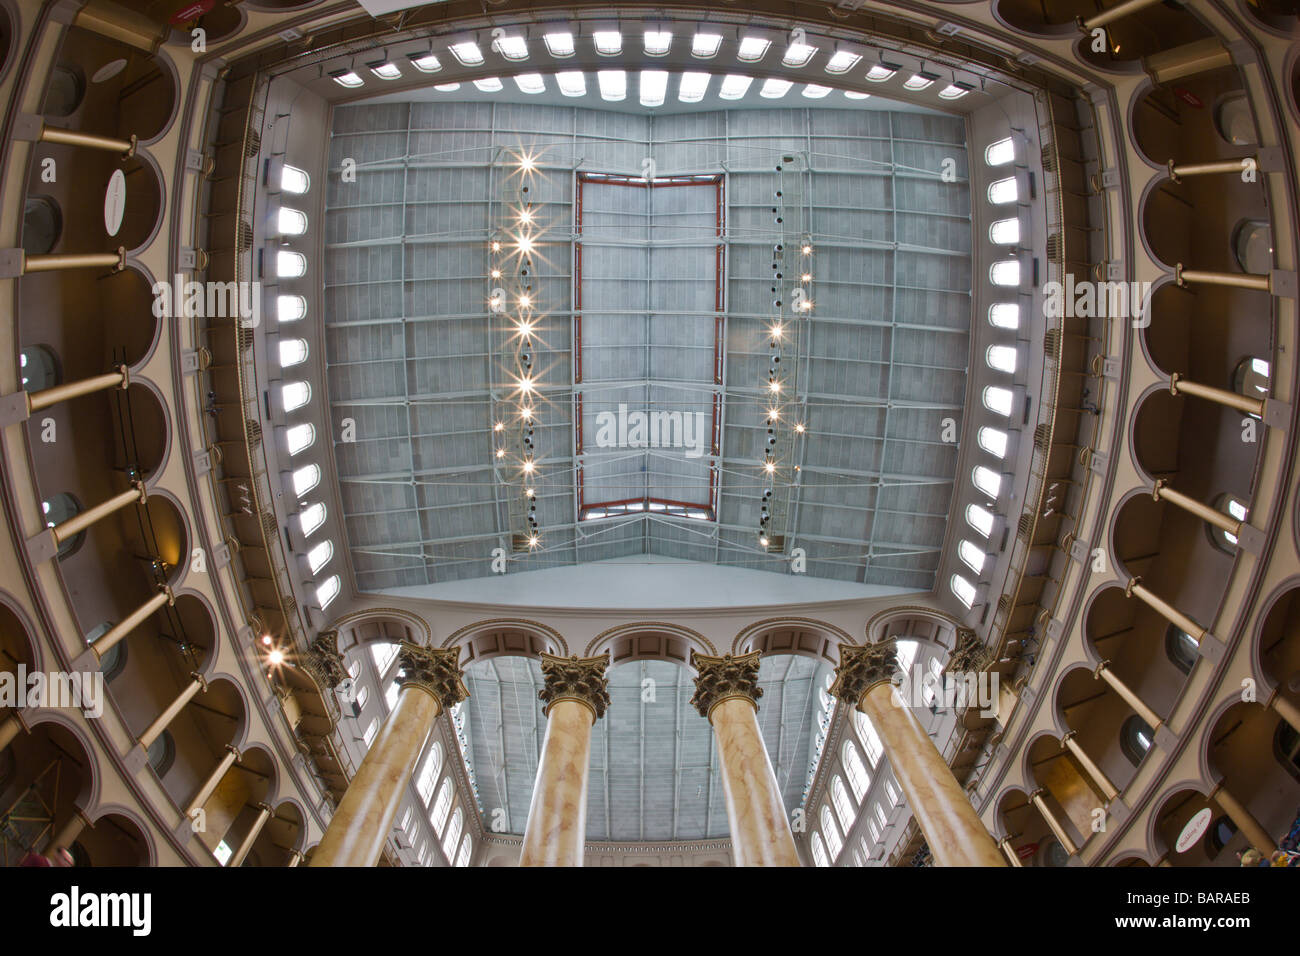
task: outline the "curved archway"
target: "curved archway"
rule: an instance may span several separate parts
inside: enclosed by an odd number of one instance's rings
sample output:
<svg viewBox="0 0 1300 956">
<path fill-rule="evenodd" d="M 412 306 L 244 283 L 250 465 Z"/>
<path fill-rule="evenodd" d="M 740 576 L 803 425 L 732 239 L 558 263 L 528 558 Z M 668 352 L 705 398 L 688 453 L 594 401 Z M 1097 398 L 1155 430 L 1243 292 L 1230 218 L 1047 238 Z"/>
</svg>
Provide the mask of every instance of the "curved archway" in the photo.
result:
<svg viewBox="0 0 1300 956">
<path fill-rule="evenodd" d="M 152 55 L 90 30 L 74 26 L 66 30 L 56 59 L 60 65 L 84 78 L 84 94 L 70 104 L 71 108 L 54 117 L 59 124 L 75 130 L 123 139 L 136 135 L 142 144 L 159 139 L 169 128 L 179 107 L 179 82 L 170 58 L 160 51 Z"/>
<path fill-rule="evenodd" d="M 472 624 L 457 630 L 441 644 L 445 648 L 461 645 L 465 650 L 465 663 L 506 655 L 536 658 L 541 652 L 560 656 L 570 656 L 569 646 L 559 632 L 539 622 L 521 619 L 493 619 Z"/>
<path fill-rule="evenodd" d="M 711 641 L 702 634 L 689 628 L 660 622 L 635 622 L 614 627 L 600 633 L 587 644 L 582 656 L 596 656 L 607 651 L 610 653 L 611 665 L 638 660 L 662 660 L 689 667 L 691 649 L 708 656 L 718 656 L 719 652 Z"/>
<path fill-rule="evenodd" d="M 77 837 L 74 857 L 78 849 L 86 855 L 89 865 L 97 867 L 150 867 L 156 865 L 156 851 L 148 829 L 134 812 L 126 808 L 114 805 L 100 808 L 99 813 Z"/>
<path fill-rule="evenodd" d="M 804 655 L 832 662 L 838 662 L 838 643 L 853 644 L 854 640 L 847 631 L 824 622 L 805 618 L 777 618 L 757 622 L 741 630 L 732 641 L 730 653 L 737 655 L 757 650 L 765 654 L 787 653 Z"/>
</svg>

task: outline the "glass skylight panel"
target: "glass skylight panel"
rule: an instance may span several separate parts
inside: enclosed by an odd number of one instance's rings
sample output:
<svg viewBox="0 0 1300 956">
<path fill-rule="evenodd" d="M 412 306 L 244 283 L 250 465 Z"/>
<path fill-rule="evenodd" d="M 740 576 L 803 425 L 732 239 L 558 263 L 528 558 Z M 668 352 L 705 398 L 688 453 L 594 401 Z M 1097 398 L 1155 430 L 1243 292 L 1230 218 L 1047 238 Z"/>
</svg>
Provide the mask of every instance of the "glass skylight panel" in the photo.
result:
<svg viewBox="0 0 1300 956">
<path fill-rule="evenodd" d="M 558 32 L 544 34 L 544 41 L 548 51 L 553 57 L 562 58 L 574 55 L 575 47 L 573 34 L 568 32 Z"/>
<path fill-rule="evenodd" d="M 739 44 L 737 55 L 740 60 L 751 62 L 761 60 L 771 45 L 771 41 L 758 37 L 744 37 Z"/>
<path fill-rule="evenodd" d="M 994 182 L 989 186 L 987 194 L 990 202 L 996 204 L 1003 204 L 1016 201 L 1018 194 L 1018 190 L 1015 177 L 1008 177 Z"/>
<path fill-rule="evenodd" d="M 348 70 L 346 71 L 339 71 L 331 74 L 332 79 L 341 86 L 347 88 L 353 88 L 362 86 L 364 82 L 360 76 L 352 71 Z"/>
<path fill-rule="evenodd" d="M 1005 457 L 1008 444 L 1008 436 L 1006 432 L 986 426 L 979 428 L 978 435 L 978 442 L 980 446 L 991 454 L 999 458 Z"/>
<path fill-rule="evenodd" d="M 976 488 L 991 498 L 996 499 L 999 495 L 1002 479 L 1000 475 L 987 467 L 981 465 L 976 467 L 972 474 L 972 481 Z"/>
<path fill-rule="evenodd" d="M 1012 330 L 1017 329 L 1019 325 L 1019 306 L 1014 303 L 996 303 L 990 307 L 988 314 L 989 321 L 994 327 Z"/>
<path fill-rule="evenodd" d="M 767 98 L 782 98 L 792 88 L 793 82 L 789 80 L 774 78 L 770 78 L 765 80 L 760 90 L 760 96 Z"/>
<path fill-rule="evenodd" d="M 972 504 L 966 508 L 966 520 L 980 535 L 986 538 L 992 533 L 994 518 L 991 512 L 981 506 Z"/>
<path fill-rule="evenodd" d="M 912 75 L 903 85 L 904 89 L 911 91 L 921 91 L 927 89 L 935 82 L 935 78 L 929 74 L 921 73 L 917 73 Z"/>
<path fill-rule="evenodd" d="M 295 278 L 300 277 L 306 272 L 306 257 L 301 253 L 285 250 L 278 250 L 276 257 L 276 273 L 279 278 Z"/>
<path fill-rule="evenodd" d="M 938 97 L 947 100 L 954 100 L 959 99 L 971 91 L 970 87 L 966 85 L 953 83 L 946 86 L 938 93 Z"/>
<path fill-rule="evenodd" d="M 823 86 L 809 83 L 805 85 L 802 95 L 807 98 L 818 99 L 825 97 L 832 91 L 832 87 Z"/>
<path fill-rule="evenodd" d="M 602 99 L 613 102 L 618 102 L 624 100 L 626 96 L 627 77 L 625 71 L 619 70 L 604 70 L 597 73 L 598 83 Z"/>
<path fill-rule="evenodd" d="M 277 218 L 277 228 L 281 235 L 297 236 L 305 233 L 307 226 L 307 216 L 301 211 L 286 207 L 280 207 Z"/>
<path fill-rule="evenodd" d="M 1017 286 L 1020 282 L 1020 262 L 1014 259 L 995 262 L 990 268 L 990 279 L 993 284 L 1006 287 Z"/>
<path fill-rule="evenodd" d="M 604 55 L 616 55 L 621 52 L 622 44 L 622 37 L 619 31 L 596 31 L 593 35 L 593 41 L 597 53 Z"/>
<path fill-rule="evenodd" d="M 752 77 L 737 75 L 729 75 L 724 78 L 719 91 L 719 98 L 732 100 L 742 98 L 747 92 L 753 81 Z"/>
<path fill-rule="evenodd" d="M 497 92 L 503 90 L 503 84 L 499 78 L 493 77 L 478 79 L 472 81 L 474 86 L 481 92 Z"/>
<path fill-rule="evenodd" d="M 711 58 L 717 54 L 724 38 L 719 34 L 711 33 L 696 33 L 692 41 L 692 55 L 699 58 Z"/>
<path fill-rule="evenodd" d="M 480 65 L 485 61 L 478 44 L 470 40 L 450 45 L 450 50 L 454 57 L 464 66 L 475 66 Z"/>
<path fill-rule="evenodd" d="M 439 59 L 432 52 L 423 54 L 412 54 L 410 57 L 411 62 L 414 67 L 422 72 L 429 73 L 437 72 L 442 68 Z"/>
<path fill-rule="evenodd" d="M 525 60 L 528 56 L 527 41 L 521 36 L 514 36 L 506 37 L 502 36 L 494 44 L 497 51 L 504 58 L 510 60 Z"/>
<path fill-rule="evenodd" d="M 433 88 L 440 92 L 453 92 L 459 89 L 461 84 L 458 82 L 450 82 L 452 83 L 436 84 Z"/>
<path fill-rule="evenodd" d="M 394 62 L 385 62 L 380 64 L 370 65 L 370 69 L 373 74 L 378 77 L 385 80 L 394 80 L 400 78 L 402 74 L 399 67 Z"/>
<path fill-rule="evenodd" d="M 1002 245 L 1015 245 L 1020 239 L 1020 224 L 1018 218 L 1008 218 L 993 222 L 989 229 L 989 238 L 992 243 Z"/>
<path fill-rule="evenodd" d="M 866 79 L 873 82 L 883 82 L 894 76 L 898 72 L 896 68 L 880 63 L 871 67 L 866 75 Z"/>
<path fill-rule="evenodd" d="M 679 87 L 679 101 L 686 103 L 693 103 L 701 101 L 706 94 L 710 80 L 710 74 L 701 72 L 688 72 L 682 74 Z"/>
<path fill-rule="evenodd" d="M 305 170 L 287 164 L 282 167 L 280 181 L 280 186 L 283 191 L 295 194 L 303 194 L 308 191 L 310 182 L 309 175 Z"/>
<path fill-rule="evenodd" d="M 647 55 L 656 56 L 666 55 L 670 51 L 673 35 L 670 31 L 646 31 L 643 36 L 644 51 Z"/>
<path fill-rule="evenodd" d="M 864 100 L 870 97 L 870 94 L 863 92 L 849 90 L 845 90 L 844 93 L 845 97 L 852 100 Z"/>
<path fill-rule="evenodd" d="M 796 42 L 789 45 L 782 61 L 783 65 L 790 67 L 801 67 L 807 64 L 816 52 L 818 48 L 805 43 Z"/>
<path fill-rule="evenodd" d="M 959 543 L 958 551 L 960 559 L 970 567 L 977 574 L 981 574 L 988 555 L 978 546 L 970 541 L 964 540 Z"/>
<path fill-rule="evenodd" d="M 987 165 L 994 166 L 1004 165 L 1013 161 L 1015 152 L 1013 142 L 1010 136 L 990 144 L 985 151 L 985 161 Z"/>
<path fill-rule="evenodd" d="M 983 390 L 982 400 L 985 407 L 991 411 L 1004 416 L 1010 416 L 1013 400 L 1013 393 L 1008 389 L 996 386 L 986 386 Z"/>
<path fill-rule="evenodd" d="M 645 70 L 640 73 L 640 104 L 646 107 L 655 107 L 663 105 L 665 100 L 668 80 L 668 72 L 658 70 Z"/>
<path fill-rule="evenodd" d="M 522 74 L 514 77 L 514 81 L 521 92 L 528 94 L 538 94 L 545 92 L 545 84 L 544 79 L 541 74 Z"/>
<path fill-rule="evenodd" d="M 1008 373 L 1014 373 L 1017 359 L 1017 350 L 1010 346 L 991 346 L 986 353 L 986 361 L 991 369 Z"/>
<path fill-rule="evenodd" d="M 562 94 L 566 96 L 575 97 L 585 95 L 586 91 L 585 75 L 581 72 L 575 71 L 556 73 L 556 80 Z"/>
<path fill-rule="evenodd" d="M 848 72 L 861 61 L 863 56 L 845 51 L 838 51 L 831 56 L 827 62 L 825 68 L 826 72 L 833 74 L 842 74 Z"/>
</svg>

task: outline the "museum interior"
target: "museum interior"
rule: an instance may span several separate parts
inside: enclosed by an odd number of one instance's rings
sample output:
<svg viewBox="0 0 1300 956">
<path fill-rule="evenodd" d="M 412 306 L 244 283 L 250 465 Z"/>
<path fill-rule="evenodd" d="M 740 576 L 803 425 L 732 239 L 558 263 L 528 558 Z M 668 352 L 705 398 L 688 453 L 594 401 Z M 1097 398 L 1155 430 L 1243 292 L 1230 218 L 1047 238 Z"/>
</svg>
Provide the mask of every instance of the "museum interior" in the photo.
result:
<svg viewBox="0 0 1300 956">
<path fill-rule="evenodd" d="M 1300 865 L 1300 503 L 1297 499 L 1300 19 L 1291 0 L 675 0 L 605 4 L 563 0 L 0 0 L 0 312 L 0 865 L 223 867 L 374 866 L 1242 867 Z"/>
</svg>

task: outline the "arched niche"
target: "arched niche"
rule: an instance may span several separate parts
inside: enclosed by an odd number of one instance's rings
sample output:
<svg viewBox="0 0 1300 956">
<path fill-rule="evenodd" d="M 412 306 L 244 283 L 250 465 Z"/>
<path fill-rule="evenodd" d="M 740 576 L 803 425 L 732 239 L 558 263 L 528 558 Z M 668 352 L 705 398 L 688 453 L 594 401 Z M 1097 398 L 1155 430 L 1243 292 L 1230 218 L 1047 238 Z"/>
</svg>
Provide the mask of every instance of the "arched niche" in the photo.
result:
<svg viewBox="0 0 1300 956">
<path fill-rule="evenodd" d="M 709 656 L 716 656 L 721 653 L 715 644 L 702 634 L 691 629 L 659 622 L 635 622 L 606 630 L 589 642 L 582 655 L 592 657 L 609 651 L 611 664 L 643 660 L 661 660 L 689 667 L 691 650 Z"/>
<path fill-rule="evenodd" d="M 84 853 L 91 867 L 146 867 L 155 865 L 156 859 L 155 851 L 147 830 L 133 813 L 122 808 L 102 809 L 100 814 L 76 839 L 73 854 Z"/>
<path fill-rule="evenodd" d="M 805 619 L 786 619 L 759 622 L 740 631 L 731 644 L 731 654 L 742 654 L 757 650 L 765 654 L 796 654 L 836 663 L 839 657 L 838 644 L 853 643 L 852 637 L 842 629 L 817 621 Z"/>
</svg>

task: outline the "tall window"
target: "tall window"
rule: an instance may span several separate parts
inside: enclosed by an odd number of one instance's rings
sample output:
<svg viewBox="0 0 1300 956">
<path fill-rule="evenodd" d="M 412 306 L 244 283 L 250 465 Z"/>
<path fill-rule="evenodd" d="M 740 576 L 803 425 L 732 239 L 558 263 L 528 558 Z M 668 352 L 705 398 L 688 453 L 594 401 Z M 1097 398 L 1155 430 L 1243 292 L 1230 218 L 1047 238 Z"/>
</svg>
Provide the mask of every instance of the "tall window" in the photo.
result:
<svg viewBox="0 0 1300 956">
<path fill-rule="evenodd" d="M 826 854 L 825 848 L 820 834 L 814 832 L 812 839 L 812 853 L 816 867 L 825 867 L 829 865 Z"/>
<path fill-rule="evenodd" d="M 318 573 L 331 560 L 333 553 L 333 543 L 328 539 L 319 543 L 308 552 L 308 563 L 312 574 Z"/>
<path fill-rule="evenodd" d="M 837 858 L 842 848 L 842 839 L 829 807 L 824 805 L 820 814 L 820 821 L 827 847 L 829 857 L 832 862 Z"/>
<path fill-rule="evenodd" d="M 398 644 L 390 642 L 378 642 L 370 644 L 370 650 L 377 672 L 381 675 L 386 672 L 398 652 Z"/>
<path fill-rule="evenodd" d="M 305 339 L 299 338 L 280 340 L 279 347 L 279 360 L 282 368 L 287 368 L 304 362 L 308 355 L 308 346 Z"/>
<path fill-rule="evenodd" d="M 842 778 L 837 774 L 833 779 L 831 790 L 832 801 L 838 818 L 844 832 L 849 833 L 852 828 L 855 814 Z"/>
<path fill-rule="evenodd" d="M 427 806 L 431 800 L 441 767 L 442 751 L 440 742 L 435 742 L 429 751 L 417 780 L 417 789 L 421 797 L 422 802 Z"/>
<path fill-rule="evenodd" d="M 442 844 L 444 855 L 451 861 L 462 831 L 464 815 L 463 810 L 458 807 L 453 814 L 447 831 L 443 838 Z"/>
<path fill-rule="evenodd" d="M 466 867 L 469 863 L 472 849 L 471 845 L 472 841 L 468 833 L 462 841 L 454 862 L 454 866 L 459 867 Z"/>
<path fill-rule="evenodd" d="M 869 786 L 870 778 L 857 749 L 851 741 L 846 741 L 843 748 L 842 753 L 846 773 L 856 801 L 860 803 Z"/>
<path fill-rule="evenodd" d="M 288 450 L 291 457 L 310 447 L 314 443 L 315 435 L 314 426 L 309 423 L 305 423 L 289 427 L 285 433 Z"/>
<path fill-rule="evenodd" d="M 295 194 L 302 194 L 308 191 L 310 183 L 309 174 L 303 169 L 286 164 L 282 167 L 280 187 L 283 191 Z"/>
<path fill-rule="evenodd" d="M 299 518 L 301 531 L 304 536 L 309 536 L 322 526 L 326 517 L 326 508 L 324 504 L 319 502 L 311 505 L 301 512 Z"/>
<path fill-rule="evenodd" d="M 979 505 L 969 505 L 966 510 L 966 520 L 982 537 L 987 537 L 991 534 L 994 518 L 991 512 Z"/>
<path fill-rule="evenodd" d="M 973 604 L 976 598 L 977 592 L 974 585 L 961 575 L 954 574 L 951 579 L 951 587 L 954 593 L 965 607 L 970 608 Z"/>
<path fill-rule="evenodd" d="M 341 581 L 339 575 L 335 574 L 330 577 L 316 588 L 317 602 L 323 611 L 337 596 L 341 590 Z"/>
<path fill-rule="evenodd" d="M 867 759 L 872 767 L 877 766 L 883 753 L 883 747 L 880 739 L 869 717 L 861 711 L 855 711 L 855 722 L 858 735 L 862 742 L 866 752 Z"/>
<path fill-rule="evenodd" d="M 321 468 L 315 464 L 310 464 L 293 472 L 292 482 L 295 494 L 300 497 L 315 487 L 321 481 Z"/>
<path fill-rule="evenodd" d="M 970 540 L 962 540 L 959 545 L 958 550 L 959 558 L 977 574 L 982 573 L 988 555 Z"/>
<path fill-rule="evenodd" d="M 440 788 L 433 808 L 430 815 L 430 820 L 436 831 L 442 833 L 452 804 L 453 794 L 451 777 L 447 777 Z"/>
</svg>

